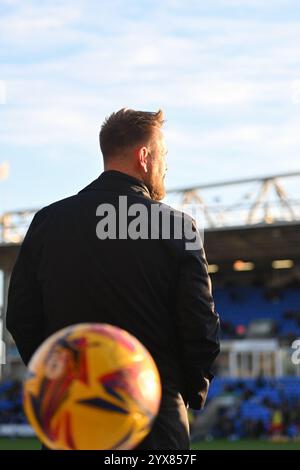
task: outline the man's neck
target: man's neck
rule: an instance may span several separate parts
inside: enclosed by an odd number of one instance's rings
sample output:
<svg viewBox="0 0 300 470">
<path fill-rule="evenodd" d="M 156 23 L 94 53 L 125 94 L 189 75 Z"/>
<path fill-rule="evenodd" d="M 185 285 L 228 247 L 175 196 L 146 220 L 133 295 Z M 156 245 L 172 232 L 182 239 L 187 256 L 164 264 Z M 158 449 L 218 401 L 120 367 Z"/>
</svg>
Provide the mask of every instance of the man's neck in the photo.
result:
<svg viewBox="0 0 300 470">
<path fill-rule="evenodd" d="M 104 167 L 104 171 L 117 171 L 121 173 L 123 173 L 127 175 L 135 178 L 141 181 L 143 181 L 140 174 L 132 169 L 124 166 L 112 165 L 105 165 Z"/>
</svg>

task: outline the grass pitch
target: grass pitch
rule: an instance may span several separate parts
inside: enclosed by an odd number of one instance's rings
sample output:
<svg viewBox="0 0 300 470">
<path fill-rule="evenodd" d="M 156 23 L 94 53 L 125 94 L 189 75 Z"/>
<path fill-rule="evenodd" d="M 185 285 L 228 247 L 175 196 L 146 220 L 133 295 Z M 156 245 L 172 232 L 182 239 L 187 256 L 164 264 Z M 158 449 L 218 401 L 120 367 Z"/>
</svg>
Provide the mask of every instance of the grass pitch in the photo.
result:
<svg viewBox="0 0 300 470">
<path fill-rule="evenodd" d="M 208 442 L 192 443 L 192 450 L 300 450 L 300 442 L 274 442 L 255 440 L 250 440 L 246 439 L 244 440 L 233 441 L 221 440 L 215 440 Z M 37 440 L 33 438 L 0 438 L 0 450 L 39 450 L 41 446 Z"/>
</svg>

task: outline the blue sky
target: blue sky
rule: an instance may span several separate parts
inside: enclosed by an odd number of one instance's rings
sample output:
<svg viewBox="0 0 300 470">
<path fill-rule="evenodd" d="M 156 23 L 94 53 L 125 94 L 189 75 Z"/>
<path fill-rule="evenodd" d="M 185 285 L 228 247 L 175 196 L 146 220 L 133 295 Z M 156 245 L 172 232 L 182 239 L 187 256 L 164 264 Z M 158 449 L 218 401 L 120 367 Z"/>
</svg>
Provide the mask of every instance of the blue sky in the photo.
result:
<svg viewBox="0 0 300 470">
<path fill-rule="evenodd" d="M 0 0 L 0 80 L 6 89 L 6 101 L 0 105 L 0 161 L 10 161 L 10 177 L 0 184 L 0 212 L 13 209 L 37 208 L 77 192 L 102 171 L 102 162 L 98 142 L 99 128 L 105 116 L 122 107 L 150 110 L 164 109 L 166 117 L 166 139 L 169 148 L 167 186 L 171 188 L 207 182 L 300 170 L 300 4 L 298 0 L 213 0 L 206 2 L 191 0 L 84 0 L 25 0 Z"/>
</svg>

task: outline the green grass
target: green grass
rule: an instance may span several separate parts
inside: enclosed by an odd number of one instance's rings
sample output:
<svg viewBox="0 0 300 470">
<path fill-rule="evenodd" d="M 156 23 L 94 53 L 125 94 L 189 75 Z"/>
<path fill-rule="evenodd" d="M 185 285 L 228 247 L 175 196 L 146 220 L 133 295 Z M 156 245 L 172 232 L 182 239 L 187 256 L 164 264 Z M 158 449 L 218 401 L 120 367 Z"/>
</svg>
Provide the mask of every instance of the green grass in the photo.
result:
<svg viewBox="0 0 300 470">
<path fill-rule="evenodd" d="M 202 442 L 192 445 L 192 450 L 300 450 L 300 442 L 289 442 L 277 443 L 265 441 L 254 440 L 250 440 L 241 440 L 232 442 L 225 440 L 216 440 L 209 442 Z M 40 450 L 40 444 L 35 438 L 0 438 L 0 450 Z"/>
<path fill-rule="evenodd" d="M 33 438 L 0 438 L 0 450 L 39 450 L 41 446 L 40 442 L 37 439 Z"/>
</svg>

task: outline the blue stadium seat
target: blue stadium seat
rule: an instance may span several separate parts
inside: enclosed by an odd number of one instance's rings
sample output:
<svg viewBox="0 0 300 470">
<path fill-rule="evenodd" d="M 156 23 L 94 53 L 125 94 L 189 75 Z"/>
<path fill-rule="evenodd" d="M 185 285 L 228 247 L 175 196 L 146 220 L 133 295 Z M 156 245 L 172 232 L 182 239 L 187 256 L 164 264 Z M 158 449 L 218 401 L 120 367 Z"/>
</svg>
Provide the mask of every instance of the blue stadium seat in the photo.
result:
<svg viewBox="0 0 300 470">
<path fill-rule="evenodd" d="M 300 289 L 292 288 L 286 288 L 282 293 L 280 297 L 275 299 L 269 300 L 265 297 L 264 289 L 259 287 L 245 286 L 235 286 L 237 287 L 227 289 L 215 287 L 214 292 L 216 310 L 220 313 L 222 322 L 230 322 L 235 328 L 239 325 L 243 325 L 247 327 L 251 321 L 259 319 L 271 319 L 278 323 L 279 330 L 279 334 L 284 335 L 300 335 L 300 324 L 296 321 L 292 319 L 288 319 L 284 317 L 284 313 L 289 310 L 297 310 L 298 305 L 300 311 Z"/>
</svg>

